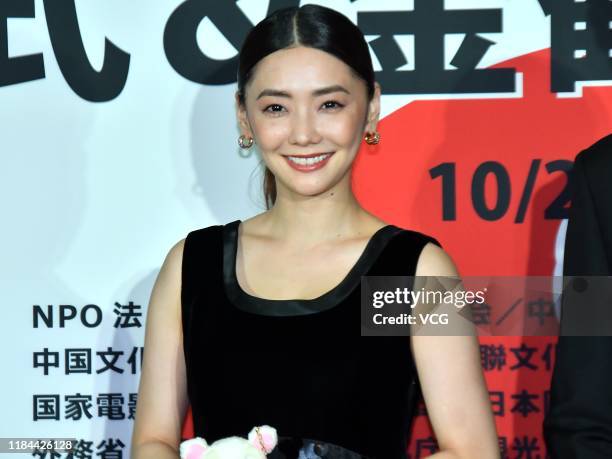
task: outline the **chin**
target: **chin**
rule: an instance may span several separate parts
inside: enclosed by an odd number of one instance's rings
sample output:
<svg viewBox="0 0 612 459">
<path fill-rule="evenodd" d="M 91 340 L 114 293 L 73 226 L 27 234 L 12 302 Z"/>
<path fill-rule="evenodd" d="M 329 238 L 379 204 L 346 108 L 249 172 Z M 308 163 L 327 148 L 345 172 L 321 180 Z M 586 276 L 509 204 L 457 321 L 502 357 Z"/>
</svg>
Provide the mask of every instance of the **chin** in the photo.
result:
<svg viewBox="0 0 612 459">
<path fill-rule="evenodd" d="M 336 184 L 337 184 L 337 180 L 328 180 L 322 181 L 318 181 L 315 183 L 298 183 L 294 180 L 289 187 L 287 187 L 290 193 L 301 196 L 306 197 L 315 197 L 325 193 L 333 189 Z"/>
<path fill-rule="evenodd" d="M 337 164 L 330 163 L 320 170 L 309 172 L 301 172 L 290 169 L 287 170 L 285 164 L 277 165 L 282 167 L 274 167 L 273 173 L 277 179 L 290 194 L 300 195 L 306 197 L 310 196 L 314 197 L 331 190 L 345 177 L 350 170 L 350 164 L 345 167 L 341 167 Z"/>
</svg>

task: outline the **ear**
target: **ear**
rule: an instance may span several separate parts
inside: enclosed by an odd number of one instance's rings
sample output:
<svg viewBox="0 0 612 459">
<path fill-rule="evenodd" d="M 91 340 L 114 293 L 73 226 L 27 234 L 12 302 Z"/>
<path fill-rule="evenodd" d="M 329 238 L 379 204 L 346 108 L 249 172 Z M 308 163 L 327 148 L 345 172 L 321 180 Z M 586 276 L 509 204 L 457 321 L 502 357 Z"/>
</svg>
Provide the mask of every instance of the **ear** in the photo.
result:
<svg viewBox="0 0 612 459">
<path fill-rule="evenodd" d="M 277 444 L 278 438 L 276 429 L 267 425 L 256 427 L 249 432 L 248 441 L 259 450 L 267 454 L 273 450 Z M 259 435 L 257 434 L 257 430 L 259 430 Z"/>
<path fill-rule="evenodd" d="M 248 118 L 245 104 L 241 104 L 238 91 L 235 94 L 235 101 L 237 117 L 238 122 L 241 133 L 249 137 L 253 137 L 251 127 Z"/>
<path fill-rule="evenodd" d="M 179 447 L 180 457 L 182 459 L 199 459 L 208 447 L 207 441 L 200 437 L 196 437 L 189 440 L 182 442 Z"/>
<path fill-rule="evenodd" d="M 370 102 L 368 106 L 368 111 L 365 128 L 365 132 L 375 132 L 379 120 L 380 112 L 380 108 L 381 88 L 379 83 L 375 81 L 374 86 L 374 93 Z"/>
</svg>

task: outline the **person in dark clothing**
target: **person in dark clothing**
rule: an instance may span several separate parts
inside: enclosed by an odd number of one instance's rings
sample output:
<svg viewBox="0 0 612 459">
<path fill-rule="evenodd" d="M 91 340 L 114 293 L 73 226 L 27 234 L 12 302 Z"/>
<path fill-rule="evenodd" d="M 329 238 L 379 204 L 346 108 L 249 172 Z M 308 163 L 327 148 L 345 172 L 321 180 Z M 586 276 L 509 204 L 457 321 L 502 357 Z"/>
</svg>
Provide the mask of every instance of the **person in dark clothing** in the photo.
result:
<svg viewBox="0 0 612 459">
<path fill-rule="evenodd" d="M 361 337 L 360 281 L 363 275 L 459 276 L 453 261 L 432 237 L 389 224 L 366 211 L 354 196 L 351 177 L 353 163 L 363 143 L 376 146 L 381 136 L 377 130 L 381 89 L 376 82 L 367 43 L 358 27 L 337 11 L 310 4 L 275 11 L 250 31 L 239 53 L 236 101 L 241 149 L 256 146 L 266 167 L 264 186 L 268 210 L 249 219 L 195 229 L 169 251 L 153 290 L 147 313 L 145 347 L 132 442 L 133 459 L 177 457 L 186 407 L 191 406 L 194 434 L 211 442 L 227 437 L 244 435 L 254 427 L 267 424 L 278 430 L 278 435 L 301 441 L 302 458 L 317 446 L 316 458 L 405 459 L 416 386 L 420 387 L 440 450 L 431 459 L 500 459 L 493 414 L 481 366 L 479 347 L 475 334 L 444 336 L 421 335 Z M 287 459 L 296 459 L 296 449 L 281 451 Z"/>
<path fill-rule="evenodd" d="M 612 336 L 559 336 L 555 363 L 551 385 L 550 409 L 544 420 L 544 434 L 550 456 L 554 459 L 603 459 L 612 457 Z M 565 276 L 612 276 L 612 135 L 608 135 L 577 155 L 571 175 L 573 192 L 566 239 L 563 271 Z"/>
</svg>

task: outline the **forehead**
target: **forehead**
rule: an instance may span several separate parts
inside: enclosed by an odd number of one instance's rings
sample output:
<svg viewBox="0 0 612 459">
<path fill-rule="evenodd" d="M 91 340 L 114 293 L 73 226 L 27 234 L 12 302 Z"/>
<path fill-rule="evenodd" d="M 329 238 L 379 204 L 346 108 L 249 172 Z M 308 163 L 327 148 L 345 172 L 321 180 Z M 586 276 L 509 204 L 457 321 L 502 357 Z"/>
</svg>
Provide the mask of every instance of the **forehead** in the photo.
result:
<svg viewBox="0 0 612 459">
<path fill-rule="evenodd" d="M 351 68 L 341 60 L 326 52 L 317 49 L 299 46 L 301 47 L 283 49 L 270 54 L 257 63 L 249 86 L 253 89 L 271 88 L 297 92 L 313 90 L 325 86 L 340 84 L 350 89 L 364 84 L 354 74 Z"/>
</svg>

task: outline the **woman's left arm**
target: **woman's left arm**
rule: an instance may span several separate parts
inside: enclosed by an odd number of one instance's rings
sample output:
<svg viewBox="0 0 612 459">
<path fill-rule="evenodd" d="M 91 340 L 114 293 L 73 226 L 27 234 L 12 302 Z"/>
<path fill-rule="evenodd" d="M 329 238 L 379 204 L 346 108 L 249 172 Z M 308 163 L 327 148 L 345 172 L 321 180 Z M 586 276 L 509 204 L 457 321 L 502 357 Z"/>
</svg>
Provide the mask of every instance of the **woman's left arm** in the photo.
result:
<svg viewBox="0 0 612 459">
<path fill-rule="evenodd" d="M 488 391 L 481 366 L 479 343 L 476 336 L 411 336 L 411 346 L 429 417 L 441 451 L 429 457 L 439 459 L 500 459 L 498 439 Z M 439 246 L 429 243 L 424 248 L 419 258 L 416 272 L 416 276 L 446 276 L 459 277 L 456 267 L 450 257 Z"/>
</svg>

